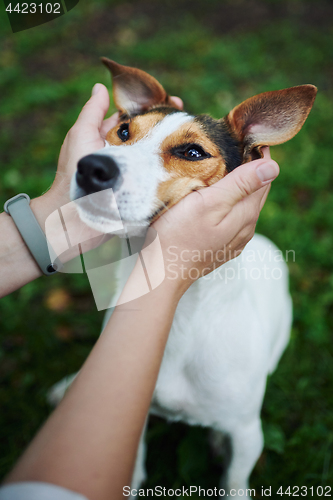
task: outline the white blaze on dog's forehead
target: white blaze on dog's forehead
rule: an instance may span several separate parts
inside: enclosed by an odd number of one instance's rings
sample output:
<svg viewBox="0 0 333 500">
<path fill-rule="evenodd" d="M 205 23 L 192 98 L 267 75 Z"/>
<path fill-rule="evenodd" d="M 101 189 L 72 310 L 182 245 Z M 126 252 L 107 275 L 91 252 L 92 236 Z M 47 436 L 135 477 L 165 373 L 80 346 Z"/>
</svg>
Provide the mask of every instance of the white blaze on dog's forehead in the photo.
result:
<svg viewBox="0 0 333 500">
<path fill-rule="evenodd" d="M 178 112 L 168 115 L 159 122 L 156 125 L 147 135 L 143 140 L 147 140 L 152 141 L 152 146 L 160 146 L 166 138 L 176 131 L 184 124 L 193 121 L 193 117 L 183 112 Z"/>
<path fill-rule="evenodd" d="M 123 147 L 129 148 L 130 147 L 149 140 L 149 144 L 151 148 L 155 147 L 163 143 L 164 139 L 173 133 L 181 127 L 185 123 L 193 121 L 194 117 L 183 112 L 176 112 L 171 114 L 167 115 L 160 121 L 140 140 L 131 145 L 124 144 Z M 122 146 L 111 146 L 105 139 L 105 146 L 103 149 L 106 147 L 122 148 Z M 101 150 L 97 152 L 99 154 Z"/>
</svg>

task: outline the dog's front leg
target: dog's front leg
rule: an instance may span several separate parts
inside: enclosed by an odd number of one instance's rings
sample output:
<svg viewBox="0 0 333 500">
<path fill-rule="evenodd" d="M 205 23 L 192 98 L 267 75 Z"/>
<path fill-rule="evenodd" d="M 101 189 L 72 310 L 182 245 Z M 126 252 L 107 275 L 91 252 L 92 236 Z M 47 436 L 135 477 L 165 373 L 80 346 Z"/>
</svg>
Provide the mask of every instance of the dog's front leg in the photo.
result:
<svg viewBox="0 0 333 500">
<path fill-rule="evenodd" d="M 251 491 L 248 484 L 249 477 L 263 449 L 263 436 L 260 418 L 258 416 L 234 429 L 229 434 L 231 441 L 232 455 L 230 465 L 227 471 L 226 477 L 223 477 L 223 486 L 221 483 L 221 488 L 225 487 L 227 494 L 237 500 L 245 497 L 251 499 Z M 252 491 L 252 496 L 254 495 L 254 491 Z"/>
</svg>

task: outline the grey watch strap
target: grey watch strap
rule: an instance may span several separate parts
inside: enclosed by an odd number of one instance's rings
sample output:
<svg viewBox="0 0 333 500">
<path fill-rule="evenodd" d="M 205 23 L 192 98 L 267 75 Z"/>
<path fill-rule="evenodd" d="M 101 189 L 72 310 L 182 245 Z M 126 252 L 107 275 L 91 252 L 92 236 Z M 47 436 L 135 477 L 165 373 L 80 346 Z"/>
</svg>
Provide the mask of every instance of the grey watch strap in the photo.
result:
<svg viewBox="0 0 333 500">
<path fill-rule="evenodd" d="M 30 207 L 30 198 L 26 193 L 21 193 L 6 201 L 3 209 L 11 216 L 28 248 L 35 259 L 38 265 L 44 274 L 48 276 L 54 274 L 60 268 L 60 262 L 52 263 L 51 260 L 47 240 L 43 231 L 35 217 Z"/>
</svg>

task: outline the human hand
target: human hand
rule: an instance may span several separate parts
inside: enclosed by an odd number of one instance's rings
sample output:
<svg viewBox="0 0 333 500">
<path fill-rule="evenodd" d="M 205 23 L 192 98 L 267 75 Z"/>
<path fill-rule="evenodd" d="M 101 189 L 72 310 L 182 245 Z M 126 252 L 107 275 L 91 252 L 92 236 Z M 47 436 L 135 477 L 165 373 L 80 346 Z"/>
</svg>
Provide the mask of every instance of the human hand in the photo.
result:
<svg viewBox="0 0 333 500">
<path fill-rule="evenodd" d="M 211 186 L 195 192 L 187 196 L 163 215 L 151 227 L 156 230 L 162 247 L 166 277 L 175 280 L 177 285 L 184 291 L 199 277 L 207 274 L 241 253 L 247 243 L 253 236 L 258 217 L 267 197 L 271 183 L 278 175 L 279 169 L 277 163 L 271 160 L 269 148 L 263 148 L 264 158 L 240 166 L 218 182 Z M 194 252 L 201 257 L 196 262 L 188 257 Z M 168 272 L 168 266 L 172 262 L 172 278 Z M 148 246 L 145 250 L 147 259 L 149 251 Z M 196 273 L 190 271 L 194 268 L 198 269 Z"/>
<path fill-rule="evenodd" d="M 59 200 L 59 206 L 70 202 L 69 193 L 71 179 L 76 170 L 78 161 L 83 157 L 96 151 L 104 147 L 105 143 L 105 137 L 108 131 L 118 123 L 119 117 L 119 113 L 117 112 L 107 119 L 104 118 L 109 108 L 109 95 L 105 86 L 101 84 L 97 83 L 93 88 L 91 97 L 84 106 L 81 111 L 77 120 L 67 134 L 61 148 L 56 176 L 55 180 L 49 191 Z"/>
</svg>

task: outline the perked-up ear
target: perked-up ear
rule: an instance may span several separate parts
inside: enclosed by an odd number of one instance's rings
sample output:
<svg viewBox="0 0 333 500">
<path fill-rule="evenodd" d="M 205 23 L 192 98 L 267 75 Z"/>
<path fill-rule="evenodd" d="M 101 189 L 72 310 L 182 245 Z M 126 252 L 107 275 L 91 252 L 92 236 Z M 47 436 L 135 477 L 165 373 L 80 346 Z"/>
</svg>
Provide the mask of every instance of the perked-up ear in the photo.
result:
<svg viewBox="0 0 333 500">
<path fill-rule="evenodd" d="M 103 63 L 110 71 L 112 75 L 113 85 L 113 93 L 114 101 L 118 110 L 122 113 L 128 114 L 129 116 L 139 114 L 156 105 L 170 105 L 175 107 L 175 103 L 171 102 L 168 95 L 160 83 L 153 77 L 140 69 L 124 66 L 106 58 L 102 57 L 101 59 Z"/>
<path fill-rule="evenodd" d="M 243 146 L 243 163 L 262 156 L 261 149 L 264 146 L 270 146 L 280 144 L 287 141 L 296 135 L 303 125 L 312 107 L 318 89 L 312 85 L 302 85 L 282 90 L 265 92 L 248 99 L 233 109 L 225 118 L 226 123 L 231 133 Z"/>
</svg>

